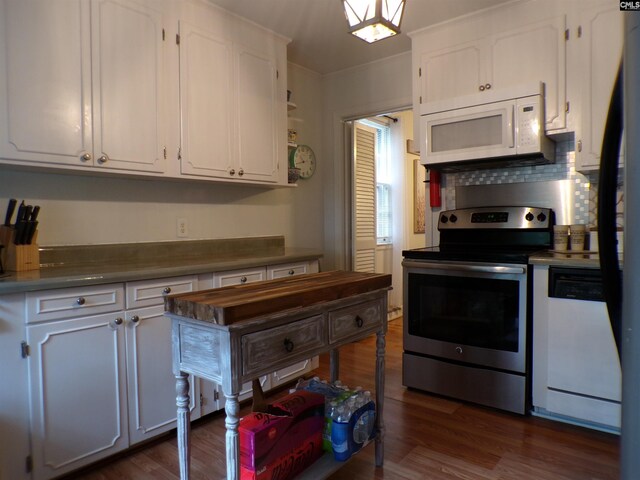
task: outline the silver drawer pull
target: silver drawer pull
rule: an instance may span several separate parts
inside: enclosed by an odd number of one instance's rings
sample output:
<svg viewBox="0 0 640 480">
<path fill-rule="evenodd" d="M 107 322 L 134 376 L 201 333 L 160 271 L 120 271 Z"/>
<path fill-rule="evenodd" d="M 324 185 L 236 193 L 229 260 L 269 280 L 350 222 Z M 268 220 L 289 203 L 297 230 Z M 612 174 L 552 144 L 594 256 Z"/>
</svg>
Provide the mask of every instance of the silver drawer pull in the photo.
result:
<svg viewBox="0 0 640 480">
<path fill-rule="evenodd" d="M 294 343 L 289 338 L 285 338 L 284 341 L 284 346 L 286 351 L 290 353 L 291 352 L 293 351 L 294 347 Z"/>
<path fill-rule="evenodd" d="M 246 278 L 248 277 L 244 276 L 240 278 L 240 282 L 242 283 L 246 283 L 248 279 Z"/>
<path fill-rule="evenodd" d="M 84 297 L 79 297 L 76 301 L 77 305 L 81 305 L 79 306 L 85 305 L 86 301 Z"/>
<path fill-rule="evenodd" d="M 359 328 L 362 328 L 364 323 L 364 321 L 361 316 L 356 316 L 355 319 L 356 326 Z"/>
<path fill-rule="evenodd" d="M 119 325 L 118 326 L 122 324 L 123 323 L 123 319 L 121 317 L 117 317 L 114 321 L 115 325 Z"/>
<path fill-rule="evenodd" d="M 169 287 L 165 287 L 163 290 L 163 294 L 167 295 L 171 293 L 171 288 Z"/>
<path fill-rule="evenodd" d="M 293 270 L 289 270 L 288 273 L 290 275 L 294 275 L 295 271 L 292 269 Z"/>
<path fill-rule="evenodd" d="M 136 315 L 134 315 L 133 317 L 132 315 L 131 321 L 132 323 L 136 324 L 140 321 L 140 317 Z"/>
</svg>

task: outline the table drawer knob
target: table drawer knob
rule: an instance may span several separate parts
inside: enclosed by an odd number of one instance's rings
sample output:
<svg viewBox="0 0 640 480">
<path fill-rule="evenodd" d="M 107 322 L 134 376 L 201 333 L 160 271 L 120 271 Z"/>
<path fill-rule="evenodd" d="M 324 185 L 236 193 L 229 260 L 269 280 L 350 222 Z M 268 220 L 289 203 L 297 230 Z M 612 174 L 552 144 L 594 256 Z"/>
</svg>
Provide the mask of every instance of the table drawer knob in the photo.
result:
<svg viewBox="0 0 640 480">
<path fill-rule="evenodd" d="M 246 283 L 248 279 L 246 278 L 248 277 L 244 276 L 240 278 L 240 282 L 242 283 Z"/>
<path fill-rule="evenodd" d="M 294 347 L 294 343 L 289 338 L 285 338 L 284 341 L 284 346 L 286 351 L 290 353 L 291 352 L 293 351 Z"/>
<path fill-rule="evenodd" d="M 362 328 L 364 324 L 364 321 L 362 317 L 358 316 L 356 316 L 355 319 L 356 326 L 359 328 Z"/>
<path fill-rule="evenodd" d="M 79 297 L 76 301 L 77 305 L 81 305 L 79 306 L 85 305 L 86 301 L 84 297 Z"/>
<path fill-rule="evenodd" d="M 171 288 L 169 287 L 165 287 L 163 290 L 163 294 L 167 295 L 171 293 Z"/>
</svg>

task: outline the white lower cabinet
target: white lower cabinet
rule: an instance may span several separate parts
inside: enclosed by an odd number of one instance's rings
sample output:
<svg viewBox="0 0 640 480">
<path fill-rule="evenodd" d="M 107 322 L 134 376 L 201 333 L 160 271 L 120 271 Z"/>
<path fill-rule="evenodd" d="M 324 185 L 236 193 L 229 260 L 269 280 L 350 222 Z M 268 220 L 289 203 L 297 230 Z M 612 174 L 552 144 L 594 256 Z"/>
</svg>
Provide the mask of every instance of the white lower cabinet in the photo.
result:
<svg viewBox="0 0 640 480">
<path fill-rule="evenodd" d="M 130 446 L 127 421 L 127 395 L 125 355 L 124 311 L 110 313 L 31 325 L 27 326 L 27 338 L 30 348 L 29 366 L 31 411 L 31 431 L 33 479 L 47 479 L 58 476 L 113 454 Z"/>
<path fill-rule="evenodd" d="M 129 433 L 130 444 L 134 444 L 176 427 L 175 378 L 172 371 L 171 323 L 164 315 L 164 305 L 158 305 L 141 309 L 128 311 L 125 315 L 126 362 L 128 399 Z M 199 400 L 196 388 L 198 384 L 190 377 L 191 417 L 192 421 L 200 417 Z"/>
<path fill-rule="evenodd" d="M 319 270 L 317 260 L 209 274 L 207 280 L 201 281 L 206 276 L 188 276 L 32 292 L 12 297 L 3 311 L 17 322 L 21 321 L 22 312 L 26 312 L 26 341 L 28 377 L 21 380 L 30 390 L 22 403 L 29 404 L 31 451 L 32 472 L 23 478 L 45 480 L 64 475 L 176 427 L 175 378 L 172 371 L 171 323 L 164 313 L 164 297 L 169 294 L 182 293 L 204 288 L 275 278 L 273 271 L 289 275 Z M 191 420 L 225 407 L 220 385 L 191 378 Z M 264 391 L 297 378 L 317 366 L 317 357 L 260 378 Z M 24 468 L 25 458 L 12 459 L 9 466 L 0 471 L 16 472 Z M 251 398 L 251 382 L 243 386 L 240 399 Z M 0 424 L 0 432 L 11 430 Z M 12 398 L 0 396 L 10 403 Z"/>
</svg>

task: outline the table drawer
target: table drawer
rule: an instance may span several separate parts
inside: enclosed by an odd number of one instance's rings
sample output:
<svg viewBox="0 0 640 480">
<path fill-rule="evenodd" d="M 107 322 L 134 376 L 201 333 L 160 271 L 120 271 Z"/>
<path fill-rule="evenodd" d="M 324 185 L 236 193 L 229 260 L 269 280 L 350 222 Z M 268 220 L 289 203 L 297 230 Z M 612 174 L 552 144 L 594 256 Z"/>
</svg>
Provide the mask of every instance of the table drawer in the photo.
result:
<svg viewBox="0 0 640 480">
<path fill-rule="evenodd" d="M 173 277 L 160 279 L 148 280 L 127 283 L 126 294 L 127 309 L 146 307 L 164 304 L 164 296 L 171 294 L 187 293 L 196 290 L 197 277 L 193 276 L 185 276 L 183 277 Z"/>
<path fill-rule="evenodd" d="M 383 314 L 387 313 L 382 311 L 383 305 L 381 300 L 375 300 L 342 308 L 329 313 L 329 342 L 333 343 L 356 337 L 364 332 L 368 332 L 377 329 L 382 323 Z"/>
<path fill-rule="evenodd" d="M 266 365 L 273 366 L 273 370 L 286 366 L 288 360 L 300 359 L 301 355 L 312 353 L 325 344 L 324 321 L 322 314 L 311 317 L 278 327 L 242 336 L 243 368 L 243 374 L 249 374 L 263 370 Z"/>
<path fill-rule="evenodd" d="M 119 311 L 124 309 L 124 289 L 122 284 L 108 284 L 88 287 L 70 288 L 31 292 L 26 293 L 27 313 L 27 323 L 35 323 L 43 321 L 65 319 L 82 316 L 87 316 L 104 313 Z"/>
</svg>

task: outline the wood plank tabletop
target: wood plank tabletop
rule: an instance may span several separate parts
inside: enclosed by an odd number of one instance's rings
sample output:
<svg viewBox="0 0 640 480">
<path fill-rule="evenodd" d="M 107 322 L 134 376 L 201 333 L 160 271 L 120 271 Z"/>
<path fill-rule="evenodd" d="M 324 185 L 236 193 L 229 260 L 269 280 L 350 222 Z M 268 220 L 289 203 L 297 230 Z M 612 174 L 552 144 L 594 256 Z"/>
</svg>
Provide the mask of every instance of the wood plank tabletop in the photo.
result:
<svg viewBox="0 0 640 480">
<path fill-rule="evenodd" d="M 391 275 L 348 271 L 329 271 L 318 273 L 299 275 L 286 278 L 218 288 L 182 294 L 170 295 L 165 298 L 165 311 L 176 315 L 228 326 L 233 323 L 290 309 L 303 307 L 382 289 L 389 289 L 391 285 Z"/>
</svg>

